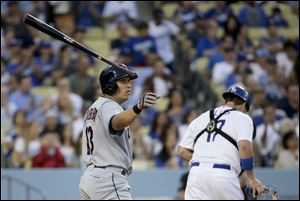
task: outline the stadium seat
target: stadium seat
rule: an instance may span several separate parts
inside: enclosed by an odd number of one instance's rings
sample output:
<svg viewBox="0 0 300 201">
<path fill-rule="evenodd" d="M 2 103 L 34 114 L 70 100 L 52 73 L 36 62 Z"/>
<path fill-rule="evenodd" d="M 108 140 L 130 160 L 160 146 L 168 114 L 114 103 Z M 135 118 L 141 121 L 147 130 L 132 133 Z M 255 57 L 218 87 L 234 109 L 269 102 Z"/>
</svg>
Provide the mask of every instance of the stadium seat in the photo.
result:
<svg viewBox="0 0 300 201">
<path fill-rule="evenodd" d="M 173 14 L 178 6 L 177 3 L 167 3 L 169 4 L 164 4 L 162 7 L 163 12 L 164 10 L 164 14 L 167 19 L 171 19 L 173 15 Z"/>
<path fill-rule="evenodd" d="M 196 60 L 196 64 L 198 72 L 202 75 L 205 75 L 205 72 L 208 61 L 208 58 L 206 57 L 201 57 Z"/>
<path fill-rule="evenodd" d="M 210 9 L 214 7 L 215 7 L 215 2 L 211 1 L 203 2 L 199 1 L 201 2 L 198 2 L 197 7 L 199 10 L 200 11 L 205 13 L 206 12 Z"/>
<path fill-rule="evenodd" d="M 110 42 L 109 40 L 105 40 L 101 39 L 95 40 L 96 39 L 89 40 L 85 39 L 87 40 L 84 40 L 84 44 L 85 44 L 91 49 L 97 53 L 99 53 L 101 56 L 106 57 L 110 56 L 111 54 Z"/>
<path fill-rule="evenodd" d="M 161 98 L 160 99 L 155 106 L 156 109 L 160 111 L 164 111 L 166 110 L 169 103 L 169 98 L 163 97 Z"/>
<path fill-rule="evenodd" d="M 249 38 L 253 41 L 258 40 L 262 37 L 267 37 L 267 32 L 266 28 L 254 28 L 250 27 L 248 28 Z"/>
<path fill-rule="evenodd" d="M 237 2 L 239 3 L 234 3 L 230 4 L 230 7 L 233 11 L 236 16 L 239 16 L 240 10 L 245 4 L 244 2 Z"/>
<path fill-rule="evenodd" d="M 40 87 L 34 87 L 32 88 L 32 92 L 37 94 L 41 96 L 43 98 L 48 97 L 54 94 L 57 90 L 57 88 L 55 87 L 42 86 Z"/>
<path fill-rule="evenodd" d="M 7 130 L 6 125 L 1 123 L 1 142 L 3 142 L 3 140 L 6 135 Z M 1 145 L 1 147 L 2 147 L 2 146 Z"/>
<path fill-rule="evenodd" d="M 101 28 L 88 28 L 86 34 L 85 33 L 85 37 L 87 40 L 98 39 L 102 39 L 104 36 L 103 29 Z"/>
<path fill-rule="evenodd" d="M 279 28 L 278 30 L 279 34 L 289 39 L 295 40 L 295 39 L 299 38 L 299 29 L 297 28 Z"/>
</svg>

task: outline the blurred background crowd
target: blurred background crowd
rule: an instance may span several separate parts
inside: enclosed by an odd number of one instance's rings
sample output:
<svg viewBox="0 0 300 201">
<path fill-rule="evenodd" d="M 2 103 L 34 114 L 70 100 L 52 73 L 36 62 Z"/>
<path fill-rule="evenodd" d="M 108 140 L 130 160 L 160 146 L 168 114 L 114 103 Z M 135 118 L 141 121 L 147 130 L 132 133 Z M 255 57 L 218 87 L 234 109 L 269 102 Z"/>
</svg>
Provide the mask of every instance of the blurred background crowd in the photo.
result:
<svg viewBox="0 0 300 201">
<path fill-rule="evenodd" d="M 86 110 L 101 94 L 98 77 L 105 64 L 26 25 L 22 21 L 24 14 L 29 13 L 53 26 L 104 56 L 116 62 L 126 64 L 140 76 L 134 83 L 132 97 L 124 104 L 125 108 L 132 107 L 145 91 L 153 91 L 162 97 L 156 108 L 147 108 L 131 126 L 133 141 L 134 168 L 168 168 L 187 167 L 186 163 L 175 155 L 175 150 L 189 123 L 201 113 L 213 107 L 224 104 L 220 94 L 233 84 L 244 86 L 252 95 L 252 105 L 249 112 L 257 126 L 255 142 L 255 166 L 260 167 L 289 168 L 299 168 L 299 5 L 298 1 L 265 2 L 261 1 L 244 2 L 232 1 L 170 1 L 166 3 L 161 1 L 152 2 L 114 1 L 1 1 L 1 168 L 82 167 L 81 146 L 82 120 Z"/>
</svg>

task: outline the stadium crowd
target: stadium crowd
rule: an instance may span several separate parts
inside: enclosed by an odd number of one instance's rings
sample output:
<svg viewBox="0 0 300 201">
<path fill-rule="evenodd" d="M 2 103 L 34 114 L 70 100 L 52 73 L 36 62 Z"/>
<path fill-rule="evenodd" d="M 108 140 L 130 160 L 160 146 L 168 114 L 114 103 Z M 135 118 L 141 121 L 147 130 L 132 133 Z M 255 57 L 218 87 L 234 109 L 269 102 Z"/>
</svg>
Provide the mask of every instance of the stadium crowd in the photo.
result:
<svg viewBox="0 0 300 201">
<path fill-rule="evenodd" d="M 30 13 L 83 43 L 88 40 L 96 44 L 99 39 L 109 45 L 98 47 L 101 51 L 109 51 L 109 58 L 119 63 L 125 63 L 140 76 L 134 83 L 132 96 L 123 107 L 132 107 L 145 91 L 152 91 L 163 97 L 156 108 L 146 108 L 132 125 L 134 164 L 137 168 L 150 168 L 155 167 L 166 168 L 187 167 L 186 163 L 175 155 L 175 150 L 189 123 L 202 112 L 223 103 L 220 94 L 233 84 L 238 84 L 247 88 L 253 98 L 250 113 L 257 126 L 255 142 L 255 167 L 299 168 L 299 15 L 298 10 L 299 2 L 227 2 L 223 1 L 213 2 L 184 1 L 167 3 L 159 2 L 152 2 L 150 20 L 140 20 L 143 15 L 134 1 L 79 1 L 75 2 L 61 1 L 1 1 L 1 168 L 82 167 L 81 148 L 82 119 L 87 109 L 101 94 L 98 77 L 102 68 L 94 58 L 58 41 L 52 39 L 24 24 L 22 20 L 25 13 Z M 106 36 L 87 39 L 90 32 L 95 29 L 106 30 Z M 294 35 L 283 34 L 282 29 L 296 31 Z M 282 8 L 290 9 L 290 12 L 283 12 Z M 266 8 L 271 8 L 270 13 L 266 12 Z M 174 7 L 171 13 L 167 8 Z M 109 33 L 116 33 L 112 38 Z"/>
</svg>

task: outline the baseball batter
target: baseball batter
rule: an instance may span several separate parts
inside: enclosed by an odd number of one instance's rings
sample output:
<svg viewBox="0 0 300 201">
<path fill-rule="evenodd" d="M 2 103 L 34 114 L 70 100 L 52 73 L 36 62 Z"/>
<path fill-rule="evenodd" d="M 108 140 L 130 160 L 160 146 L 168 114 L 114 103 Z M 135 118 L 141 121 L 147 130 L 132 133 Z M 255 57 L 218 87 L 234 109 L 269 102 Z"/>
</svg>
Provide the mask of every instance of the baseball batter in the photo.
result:
<svg viewBox="0 0 300 201">
<path fill-rule="evenodd" d="M 245 113 L 250 109 L 251 99 L 248 93 L 244 88 L 238 86 L 234 86 L 222 95 L 225 100 L 225 105 L 216 108 L 206 112 L 194 120 L 189 126 L 181 142 L 177 151 L 178 155 L 182 157 L 190 162 L 190 172 L 188 178 L 185 194 L 185 199 L 190 200 L 206 199 L 207 200 L 238 199 L 243 200 L 244 198 L 239 182 L 238 175 L 243 167 L 249 179 L 249 183 L 253 189 L 253 195 L 262 193 L 266 190 L 259 180 L 256 179 L 253 172 L 253 158 L 252 141 L 254 133 L 254 125 L 252 119 Z"/>
<path fill-rule="evenodd" d="M 82 151 L 87 167 L 82 177 L 81 177 L 79 186 L 81 199 L 106 200 L 119 200 L 132 199 L 128 182 L 127 177 L 132 172 L 132 156 L 131 139 L 130 131 L 128 126 L 132 123 L 143 108 L 153 106 L 159 98 L 153 93 L 147 93 L 134 107 L 124 111 L 121 104 L 127 100 L 131 92 L 132 80 L 136 78 L 129 74 L 126 66 L 122 65 L 126 70 L 121 69 L 110 66 L 102 71 L 99 78 L 103 94 L 103 97 L 99 97 L 93 104 L 86 113 L 84 119 L 84 123 L 82 143 Z"/>
</svg>

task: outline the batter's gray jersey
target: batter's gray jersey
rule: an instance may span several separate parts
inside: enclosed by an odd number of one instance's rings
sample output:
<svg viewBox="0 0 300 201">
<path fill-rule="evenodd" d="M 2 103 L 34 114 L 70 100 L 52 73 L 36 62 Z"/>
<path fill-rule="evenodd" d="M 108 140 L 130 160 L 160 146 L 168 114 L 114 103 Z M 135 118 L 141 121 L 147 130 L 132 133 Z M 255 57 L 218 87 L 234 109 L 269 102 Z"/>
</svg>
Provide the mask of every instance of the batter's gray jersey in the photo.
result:
<svg viewBox="0 0 300 201">
<path fill-rule="evenodd" d="M 125 111 L 119 104 L 112 100 L 103 97 L 99 97 L 89 109 L 86 113 L 84 119 L 84 123 L 82 143 L 82 154 L 85 161 L 86 165 L 93 164 L 96 166 L 112 166 L 124 168 L 128 170 L 132 170 L 132 153 L 129 127 L 126 127 L 123 131 L 114 132 L 111 128 L 110 121 L 112 117 L 119 113 Z"/>
</svg>

